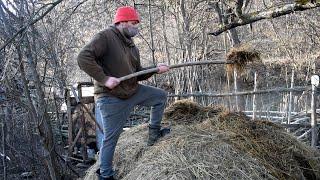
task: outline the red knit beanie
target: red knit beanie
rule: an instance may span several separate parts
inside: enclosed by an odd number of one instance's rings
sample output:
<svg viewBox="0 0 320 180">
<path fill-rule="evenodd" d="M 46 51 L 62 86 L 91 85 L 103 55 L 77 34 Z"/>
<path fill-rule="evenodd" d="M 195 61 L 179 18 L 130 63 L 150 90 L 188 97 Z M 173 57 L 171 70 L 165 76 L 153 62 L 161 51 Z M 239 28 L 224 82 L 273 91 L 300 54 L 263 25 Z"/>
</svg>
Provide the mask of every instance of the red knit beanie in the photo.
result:
<svg viewBox="0 0 320 180">
<path fill-rule="evenodd" d="M 115 15 L 113 23 L 115 24 L 120 22 L 127 21 L 136 21 L 140 22 L 140 18 L 138 12 L 132 7 L 128 6 L 124 6 L 119 8 L 118 8 Z"/>
</svg>

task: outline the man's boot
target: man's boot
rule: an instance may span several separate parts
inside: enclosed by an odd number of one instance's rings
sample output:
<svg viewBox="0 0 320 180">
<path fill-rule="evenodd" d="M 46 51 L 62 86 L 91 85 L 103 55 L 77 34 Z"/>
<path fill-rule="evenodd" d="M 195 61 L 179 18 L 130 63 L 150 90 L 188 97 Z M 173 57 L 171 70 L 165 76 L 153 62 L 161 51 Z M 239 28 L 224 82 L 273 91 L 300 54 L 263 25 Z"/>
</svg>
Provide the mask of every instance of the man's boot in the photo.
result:
<svg viewBox="0 0 320 180">
<path fill-rule="evenodd" d="M 171 129 L 167 127 L 161 129 L 161 126 L 150 126 L 149 124 L 149 136 L 147 145 L 150 146 L 154 145 L 157 140 L 161 137 L 165 136 L 165 135 L 170 133 L 171 131 Z"/>
<path fill-rule="evenodd" d="M 163 127 L 162 129 L 161 127 L 160 134 L 161 132 L 161 137 L 164 137 L 165 135 L 170 133 L 171 132 L 171 128 L 169 127 Z"/>
<path fill-rule="evenodd" d="M 96 172 L 96 174 L 98 178 L 98 180 L 116 180 L 113 176 L 106 178 L 101 176 L 100 171 L 100 169 L 97 169 Z"/>
<path fill-rule="evenodd" d="M 157 140 L 161 137 L 161 130 L 160 132 L 161 126 L 153 126 L 149 125 L 149 136 L 148 140 L 147 145 L 150 146 L 154 145 Z"/>
</svg>

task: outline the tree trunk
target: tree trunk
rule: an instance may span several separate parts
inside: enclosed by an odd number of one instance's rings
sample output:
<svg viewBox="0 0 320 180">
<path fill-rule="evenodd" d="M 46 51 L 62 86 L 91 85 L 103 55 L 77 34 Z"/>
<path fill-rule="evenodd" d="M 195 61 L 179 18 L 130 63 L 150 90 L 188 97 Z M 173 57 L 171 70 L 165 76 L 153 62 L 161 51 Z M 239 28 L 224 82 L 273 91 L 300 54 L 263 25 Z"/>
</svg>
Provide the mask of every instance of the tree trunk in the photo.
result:
<svg viewBox="0 0 320 180">
<path fill-rule="evenodd" d="M 46 105 L 44 92 L 41 85 L 39 76 L 36 65 L 36 60 L 33 56 L 31 46 L 29 41 L 27 37 L 25 39 L 27 47 L 26 50 L 26 54 L 28 61 L 30 70 L 33 77 L 34 82 L 36 90 L 37 99 L 38 107 L 38 117 L 37 115 L 38 123 L 38 128 L 40 135 L 42 138 L 43 146 L 45 149 L 46 154 L 45 157 L 45 162 L 47 166 L 50 176 L 51 179 L 53 180 L 62 178 L 64 172 L 62 166 L 59 161 L 55 148 L 53 134 L 50 119 L 46 111 Z"/>
</svg>

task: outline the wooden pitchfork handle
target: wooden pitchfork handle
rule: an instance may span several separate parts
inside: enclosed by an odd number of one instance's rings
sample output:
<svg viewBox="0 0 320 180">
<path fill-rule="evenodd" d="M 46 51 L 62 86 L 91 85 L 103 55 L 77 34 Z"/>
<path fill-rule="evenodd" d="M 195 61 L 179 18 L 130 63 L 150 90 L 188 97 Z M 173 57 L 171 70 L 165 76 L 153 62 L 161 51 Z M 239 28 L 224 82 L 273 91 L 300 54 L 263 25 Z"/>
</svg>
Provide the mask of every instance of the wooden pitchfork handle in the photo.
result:
<svg viewBox="0 0 320 180">
<path fill-rule="evenodd" d="M 172 65 L 169 66 L 170 69 L 178 68 L 188 66 L 200 65 L 211 64 L 233 64 L 232 62 L 228 62 L 223 60 L 220 60 L 216 61 L 198 61 L 194 62 L 194 61 L 178 64 Z M 159 68 L 157 67 L 153 68 L 152 68 L 137 72 L 124 76 L 119 78 L 120 82 L 142 75 L 151 73 L 155 73 L 159 71 Z"/>
</svg>

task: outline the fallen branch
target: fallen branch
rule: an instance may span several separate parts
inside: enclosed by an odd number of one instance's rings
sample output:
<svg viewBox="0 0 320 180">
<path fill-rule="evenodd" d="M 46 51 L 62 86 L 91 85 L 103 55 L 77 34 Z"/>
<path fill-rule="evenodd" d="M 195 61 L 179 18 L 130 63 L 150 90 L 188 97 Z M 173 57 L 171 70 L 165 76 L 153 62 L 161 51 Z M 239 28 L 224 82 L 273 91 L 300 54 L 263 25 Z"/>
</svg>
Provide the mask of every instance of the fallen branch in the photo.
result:
<svg viewBox="0 0 320 180">
<path fill-rule="evenodd" d="M 234 28 L 240 26 L 253 23 L 254 22 L 264 19 L 270 19 L 293 13 L 296 11 L 302 11 L 315 8 L 320 7 L 320 3 L 318 2 L 316 3 L 309 3 L 304 5 L 295 3 L 293 4 L 289 4 L 285 5 L 282 7 L 272 8 L 268 10 L 265 11 L 255 12 L 248 14 L 243 14 L 241 19 L 239 18 L 238 18 L 234 21 L 228 24 L 224 25 L 213 32 L 209 33 L 209 35 L 212 35 L 217 36 L 222 33 L 226 31 Z"/>
<path fill-rule="evenodd" d="M 190 66 L 198 65 L 215 64 L 233 64 L 230 62 L 225 61 L 219 60 L 221 61 L 205 61 L 189 62 L 178 64 L 168 66 L 171 68 L 169 69 L 172 69 L 181 67 Z M 120 78 L 119 78 L 121 82 L 132 78 L 135 77 L 142 75 L 151 73 L 155 73 L 159 71 L 158 67 L 154 67 L 156 68 L 152 68 L 145 70 L 141 71 L 127 75 Z"/>
</svg>

